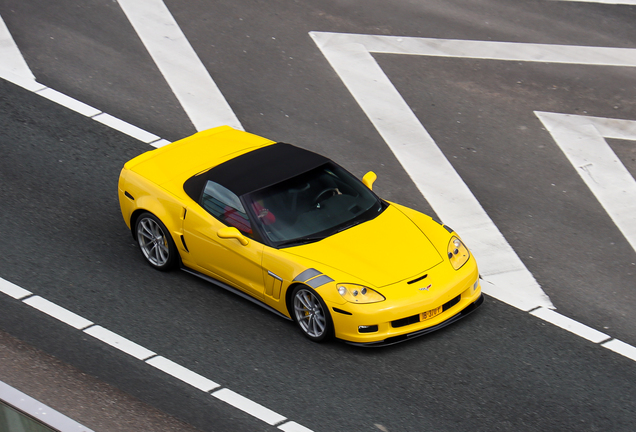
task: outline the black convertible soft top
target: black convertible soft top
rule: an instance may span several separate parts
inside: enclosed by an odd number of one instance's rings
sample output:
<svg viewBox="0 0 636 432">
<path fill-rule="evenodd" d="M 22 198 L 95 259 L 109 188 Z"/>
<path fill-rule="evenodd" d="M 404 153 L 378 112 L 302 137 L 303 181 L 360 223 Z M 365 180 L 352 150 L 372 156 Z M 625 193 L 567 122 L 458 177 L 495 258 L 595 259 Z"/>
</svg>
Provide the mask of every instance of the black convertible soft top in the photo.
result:
<svg viewBox="0 0 636 432">
<path fill-rule="evenodd" d="M 187 180 L 184 185 L 185 192 L 194 200 L 198 202 L 204 187 L 208 180 L 218 183 L 239 196 L 256 191 L 291 178 L 318 167 L 330 161 L 330 159 L 310 151 L 284 143 L 278 143 L 257 149 L 227 161 Z"/>
</svg>

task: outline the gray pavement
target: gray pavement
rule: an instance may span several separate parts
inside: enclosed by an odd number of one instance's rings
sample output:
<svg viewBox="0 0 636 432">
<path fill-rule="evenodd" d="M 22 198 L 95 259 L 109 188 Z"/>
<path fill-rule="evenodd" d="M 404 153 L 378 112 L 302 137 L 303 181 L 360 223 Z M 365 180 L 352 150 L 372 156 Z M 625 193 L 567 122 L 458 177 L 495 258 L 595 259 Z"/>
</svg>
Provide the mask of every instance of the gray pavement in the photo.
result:
<svg viewBox="0 0 636 432">
<path fill-rule="evenodd" d="M 636 420 L 635 362 L 492 299 L 468 319 L 413 342 L 382 350 L 357 350 L 337 342 L 319 346 L 305 341 L 291 324 L 182 272 L 159 274 L 145 265 L 120 217 L 115 191 L 118 172 L 125 161 L 150 147 L 0 80 L 0 276 L 30 290 L 316 431 L 593 430 L 631 431 Z M 634 72 L 627 69 L 378 55 L 374 56 L 529 269 L 552 298 L 559 312 L 636 345 L 633 251 L 531 112 L 536 109 L 636 120 Z M 308 35 L 313 30 L 463 39 L 631 47 L 636 43 L 635 7 L 558 2 L 457 1 L 399 2 L 215 2 L 174 0 L 165 2 L 247 130 L 325 153 L 359 176 L 372 168 L 380 175 L 374 189 L 385 198 L 431 213 L 431 209 Z M 147 418 L 162 430 L 164 420 L 178 430 L 252 431 L 276 429 L 208 396 L 9 297 L 0 299 L 0 356 L 29 353 L 3 363 L 0 378 L 96 430 L 114 430 Z M 174 140 L 195 131 L 116 3 L 109 1 L 2 1 L 0 13 L 37 78 L 51 87 L 167 139 Z M 612 140 L 610 144 L 633 175 L 636 171 L 633 142 Z M 96 412 L 81 414 L 76 401 Z M 51 373 L 51 379 L 30 369 Z"/>
</svg>

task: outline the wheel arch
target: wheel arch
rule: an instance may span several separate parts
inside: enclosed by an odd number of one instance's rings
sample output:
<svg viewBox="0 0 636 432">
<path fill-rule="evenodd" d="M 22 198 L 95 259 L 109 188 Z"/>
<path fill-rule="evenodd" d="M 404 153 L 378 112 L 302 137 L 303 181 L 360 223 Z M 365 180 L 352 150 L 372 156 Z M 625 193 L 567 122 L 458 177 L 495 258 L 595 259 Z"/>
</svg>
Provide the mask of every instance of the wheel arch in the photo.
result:
<svg viewBox="0 0 636 432">
<path fill-rule="evenodd" d="M 295 315 L 293 313 L 292 300 L 292 296 L 293 292 L 297 286 L 303 286 L 307 287 L 309 286 L 301 282 L 295 281 L 288 285 L 285 295 L 285 303 L 287 310 L 288 314 L 289 314 L 293 321 L 296 321 Z"/>
<path fill-rule="evenodd" d="M 182 227 L 181 224 L 182 222 L 179 215 L 180 206 L 173 205 L 175 208 L 171 210 L 166 208 L 158 199 L 149 195 L 145 195 L 137 199 L 135 210 L 132 213 L 130 219 L 130 225 L 132 236 L 136 241 L 136 223 L 140 215 L 146 212 L 152 214 L 160 220 L 165 225 L 176 244 L 175 234 L 181 231 Z"/>
</svg>

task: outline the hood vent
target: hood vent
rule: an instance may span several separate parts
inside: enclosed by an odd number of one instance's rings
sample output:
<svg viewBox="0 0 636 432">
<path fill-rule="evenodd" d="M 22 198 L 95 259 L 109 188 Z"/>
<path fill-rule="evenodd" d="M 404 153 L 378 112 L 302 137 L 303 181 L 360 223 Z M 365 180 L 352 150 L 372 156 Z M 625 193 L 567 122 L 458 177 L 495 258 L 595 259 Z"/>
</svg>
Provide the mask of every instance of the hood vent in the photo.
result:
<svg viewBox="0 0 636 432">
<path fill-rule="evenodd" d="M 412 284 L 420 281 L 424 279 L 429 275 L 427 274 L 424 275 L 420 277 L 415 279 L 408 282 L 406 283 L 411 284 Z"/>
</svg>

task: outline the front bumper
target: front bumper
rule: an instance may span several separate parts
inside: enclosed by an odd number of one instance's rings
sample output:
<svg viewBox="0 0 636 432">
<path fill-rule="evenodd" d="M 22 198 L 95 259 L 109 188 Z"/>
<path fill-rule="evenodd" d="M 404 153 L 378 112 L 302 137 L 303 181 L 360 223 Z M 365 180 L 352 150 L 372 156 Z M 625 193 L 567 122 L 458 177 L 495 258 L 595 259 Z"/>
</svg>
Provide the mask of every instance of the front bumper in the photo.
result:
<svg viewBox="0 0 636 432">
<path fill-rule="evenodd" d="M 483 303 L 480 280 L 476 264 L 472 261 L 460 270 L 449 273 L 436 274 L 429 270 L 428 281 L 445 280 L 444 284 L 435 281 L 428 291 L 417 290 L 417 284 L 402 286 L 402 291 L 383 302 L 356 305 L 349 303 L 341 305 L 329 304 L 336 337 L 350 344 L 362 346 L 380 346 L 389 345 L 429 333 L 452 323 L 467 315 Z M 422 314 L 431 312 L 437 308 L 442 308 L 442 312 L 438 312 L 428 319 Z M 405 295 L 411 291 L 414 295 Z M 416 290 L 423 294 L 415 294 Z"/>
<path fill-rule="evenodd" d="M 472 303 L 454 315 L 438 324 L 408 333 L 394 336 L 390 336 L 383 340 L 370 342 L 354 342 L 345 340 L 344 342 L 351 345 L 365 347 L 381 347 L 396 344 L 408 340 L 433 332 L 453 323 L 468 315 L 478 308 L 484 302 L 484 296 L 480 292 L 480 296 Z"/>
</svg>

